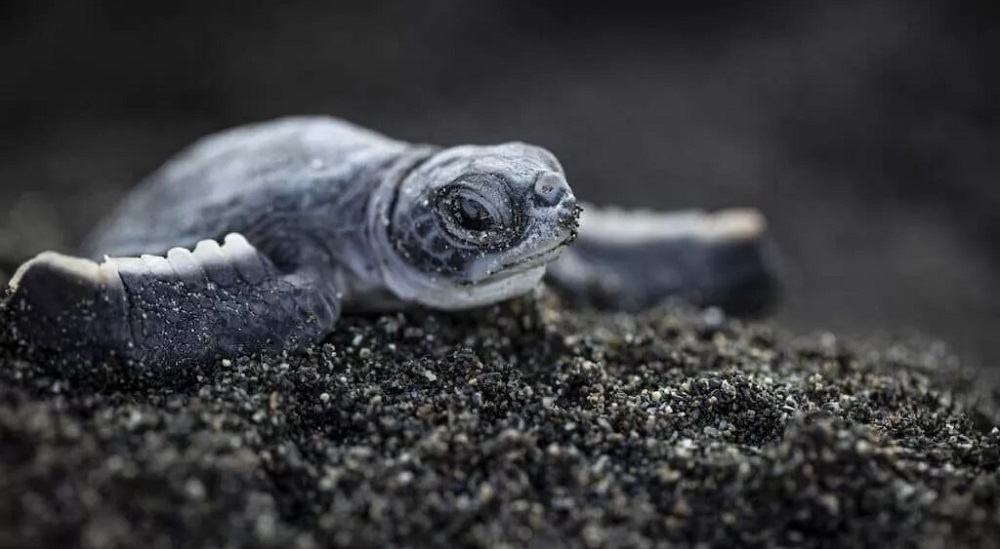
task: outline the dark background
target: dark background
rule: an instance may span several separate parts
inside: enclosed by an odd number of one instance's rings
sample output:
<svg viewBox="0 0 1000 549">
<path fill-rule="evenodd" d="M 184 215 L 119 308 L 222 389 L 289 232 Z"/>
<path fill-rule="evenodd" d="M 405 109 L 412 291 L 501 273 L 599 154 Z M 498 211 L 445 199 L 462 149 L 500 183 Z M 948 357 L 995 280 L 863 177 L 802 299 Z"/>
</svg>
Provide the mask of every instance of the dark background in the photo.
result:
<svg viewBox="0 0 1000 549">
<path fill-rule="evenodd" d="M 388 2 L 242 2 L 168 3 L 5 0 L 0 9 L 0 256 L 14 262 L 46 248 L 66 250 L 135 182 L 175 151 L 208 131 L 290 113 L 335 114 L 399 138 L 448 144 L 519 139 L 543 144 L 561 157 L 578 197 L 597 202 L 661 208 L 753 206 L 764 210 L 786 259 L 789 290 L 778 320 L 797 333 L 826 328 L 849 334 L 923 334 L 943 339 L 970 360 L 990 365 L 1000 357 L 1000 298 L 996 285 L 1000 263 L 1000 192 L 997 12 L 955 2 L 822 2 L 766 3 L 708 1 L 673 4 L 618 0 L 595 10 L 580 3 L 479 0 Z"/>
</svg>

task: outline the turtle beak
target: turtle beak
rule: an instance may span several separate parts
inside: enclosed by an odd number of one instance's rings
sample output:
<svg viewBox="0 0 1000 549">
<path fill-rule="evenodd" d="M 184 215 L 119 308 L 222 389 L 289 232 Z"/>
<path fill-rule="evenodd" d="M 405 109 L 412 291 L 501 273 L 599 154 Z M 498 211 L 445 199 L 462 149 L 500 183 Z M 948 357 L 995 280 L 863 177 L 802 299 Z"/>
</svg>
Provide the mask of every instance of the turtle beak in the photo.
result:
<svg viewBox="0 0 1000 549">
<path fill-rule="evenodd" d="M 542 172 L 536 177 L 533 188 L 534 192 L 534 203 L 541 209 L 550 209 L 554 211 L 556 220 L 559 227 L 568 232 L 567 240 L 575 239 L 579 225 L 579 218 L 581 210 L 573 193 L 562 174 L 554 172 Z"/>
<path fill-rule="evenodd" d="M 573 200 L 572 205 L 568 206 L 559 216 L 559 227 L 569 232 L 564 244 L 572 243 L 578 237 L 580 225 L 580 216 L 584 209 Z"/>
</svg>

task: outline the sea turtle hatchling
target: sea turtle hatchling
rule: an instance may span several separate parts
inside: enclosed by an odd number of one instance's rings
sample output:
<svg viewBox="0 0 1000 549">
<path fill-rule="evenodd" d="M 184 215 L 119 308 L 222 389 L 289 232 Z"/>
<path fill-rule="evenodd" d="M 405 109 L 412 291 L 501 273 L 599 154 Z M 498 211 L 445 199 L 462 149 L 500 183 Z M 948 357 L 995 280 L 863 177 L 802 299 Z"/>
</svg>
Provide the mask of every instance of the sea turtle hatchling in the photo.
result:
<svg viewBox="0 0 1000 549">
<path fill-rule="evenodd" d="M 385 311 L 416 305 L 443 310 L 467 309 L 493 303 L 533 290 L 544 280 L 576 302 L 625 307 L 644 306 L 672 296 L 705 304 L 760 304 L 756 296 L 767 295 L 773 279 L 762 217 L 751 210 L 647 212 L 581 208 L 567 183 L 562 166 L 550 151 L 524 142 L 446 147 L 404 142 L 331 116 L 295 116 L 247 124 L 207 136 L 181 151 L 139 184 L 84 243 L 77 257 L 46 251 L 22 265 L 10 280 L 6 299 L 15 337 L 38 347 L 117 357 L 155 367 L 246 353 L 301 349 L 334 331 L 342 311 Z"/>
</svg>

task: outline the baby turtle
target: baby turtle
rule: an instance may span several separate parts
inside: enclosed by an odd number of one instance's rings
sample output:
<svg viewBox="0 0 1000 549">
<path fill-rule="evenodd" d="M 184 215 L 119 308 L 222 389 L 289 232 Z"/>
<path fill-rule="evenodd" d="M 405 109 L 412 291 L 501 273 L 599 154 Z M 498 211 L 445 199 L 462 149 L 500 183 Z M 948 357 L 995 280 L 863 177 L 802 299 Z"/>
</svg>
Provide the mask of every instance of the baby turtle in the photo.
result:
<svg viewBox="0 0 1000 549">
<path fill-rule="evenodd" d="M 770 287 L 773 277 L 765 252 L 761 216 L 751 211 L 664 213 L 587 209 L 584 218 L 557 159 L 548 150 L 523 142 L 445 147 L 400 141 L 340 119 L 322 116 L 299 116 L 252 123 L 206 136 L 177 154 L 139 184 L 85 242 L 77 257 L 47 251 L 22 265 L 9 282 L 8 305 L 16 337 L 44 348 L 114 356 L 156 367 L 262 351 L 296 350 L 321 340 L 333 330 L 343 311 L 388 311 L 416 305 L 443 310 L 467 309 L 505 300 L 536 288 L 545 279 L 575 303 L 638 308 L 672 296 L 704 304 L 729 304 Z"/>
</svg>

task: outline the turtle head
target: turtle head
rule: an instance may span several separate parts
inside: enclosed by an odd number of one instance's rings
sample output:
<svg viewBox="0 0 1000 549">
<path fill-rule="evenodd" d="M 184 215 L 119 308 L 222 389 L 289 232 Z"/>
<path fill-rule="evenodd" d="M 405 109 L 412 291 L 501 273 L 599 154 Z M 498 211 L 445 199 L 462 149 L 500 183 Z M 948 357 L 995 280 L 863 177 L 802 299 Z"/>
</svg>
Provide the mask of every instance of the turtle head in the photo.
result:
<svg viewBox="0 0 1000 549">
<path fill-rule="evenodd" d="M 406 274 L 395 273 L 390 282 L 396 292 L 416 301 L 444 309 L 460 309 L 495 302 L 526 292 L 535 287 L 543 276 L 546 264 L 556 258 L 575 237 L 578 225 L 579 207 L 556 158 L 546 149 L 519 142 L 490 146 L 465 145 L 442 150 L 407 174 L 400 184 L 390 213 L 389 238 Z"/>
</svg>

